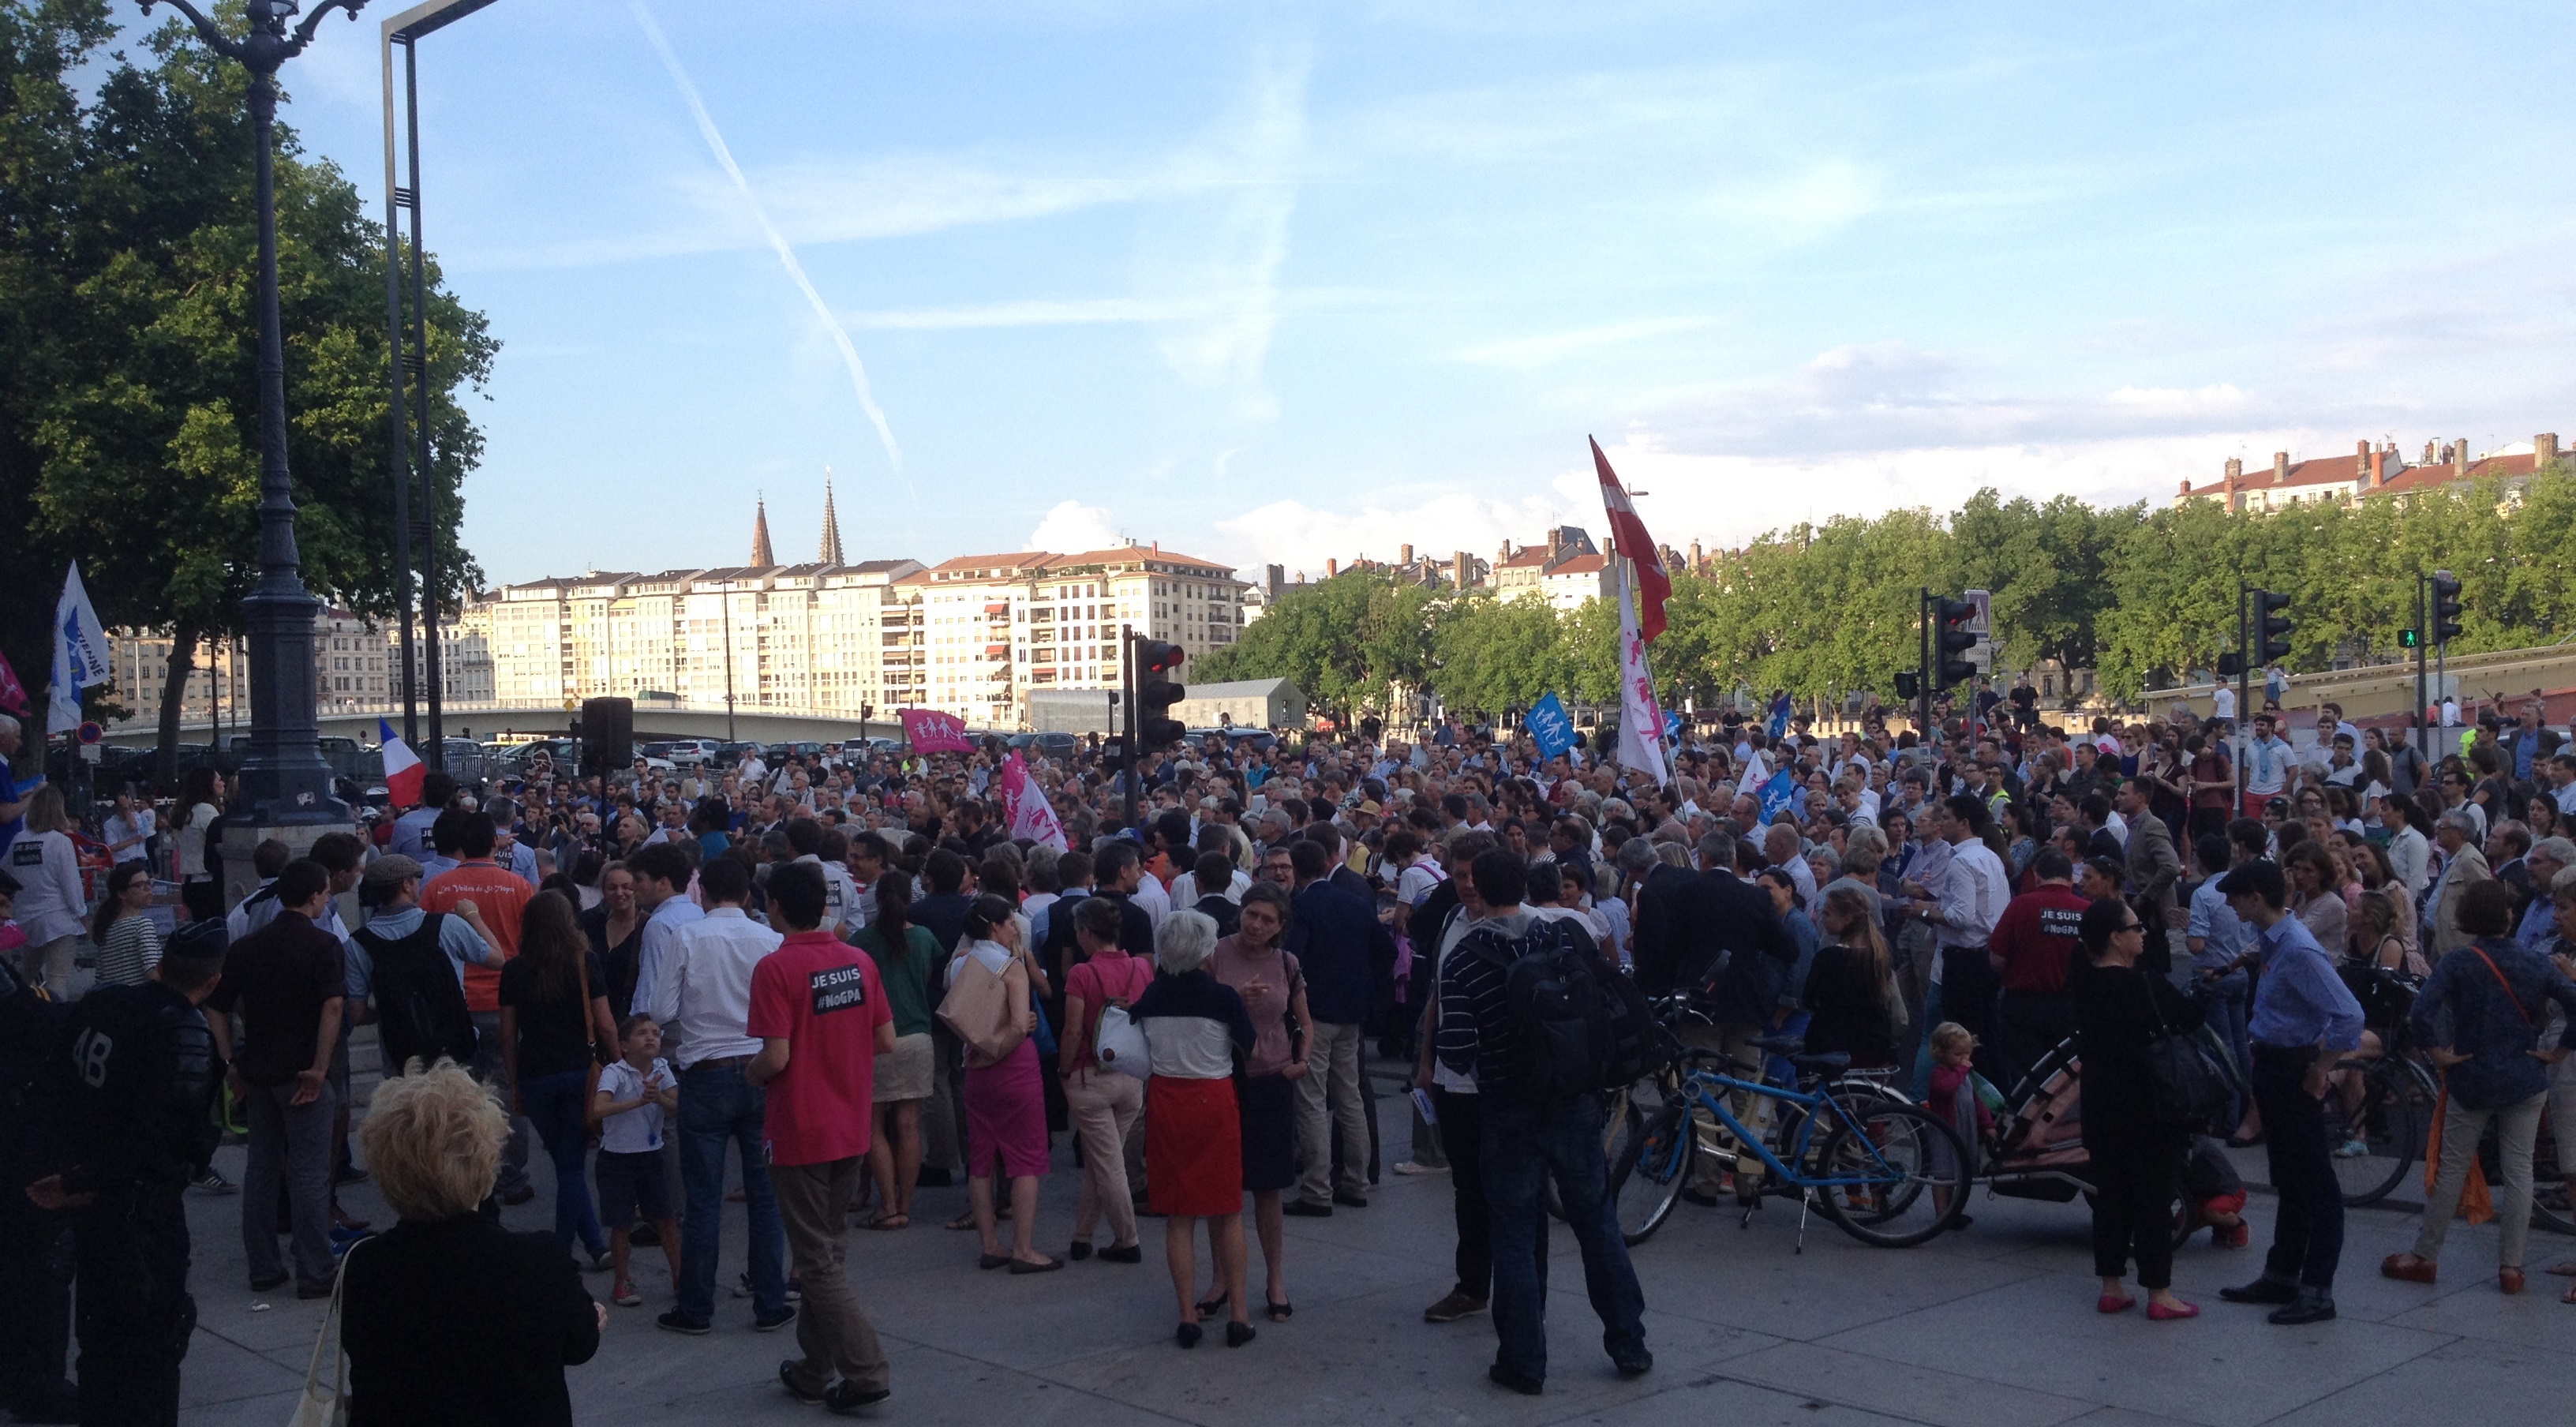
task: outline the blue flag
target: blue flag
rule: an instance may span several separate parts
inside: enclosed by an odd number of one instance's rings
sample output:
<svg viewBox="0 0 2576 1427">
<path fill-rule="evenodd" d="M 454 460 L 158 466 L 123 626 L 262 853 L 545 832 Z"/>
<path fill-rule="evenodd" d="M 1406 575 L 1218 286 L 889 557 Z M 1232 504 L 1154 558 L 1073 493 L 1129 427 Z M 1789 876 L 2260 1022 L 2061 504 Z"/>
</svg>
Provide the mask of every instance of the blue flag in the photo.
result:
<svg viewBox="0 0 2576 1427">
<path fill-rule="evenodd" d="M 1676 712 L 1667 711 L 1665 718 L 1665 737 L 1668 742 L 1678 742 L 1683 726 L 1681 715 Z"/>
<path fill-rule="evenodd" d="M 1575 734 L 1571 720 L 1558 697 L 1552 692 L 1542 696 L 1530 709 L 1524 723 L 1535 742 L 1542 760 L 1553 759 L 1570 751 L 1575 745 Z"/>
<path fill-rule="evenodd" d="M 1771 777 L 1760 789 L 1759 798 L 1762 819 L 1766 824 L 1791 805 L 1796 795 L 1796 782 L 1790 771 L 1784 769 Z"/>
</svg>

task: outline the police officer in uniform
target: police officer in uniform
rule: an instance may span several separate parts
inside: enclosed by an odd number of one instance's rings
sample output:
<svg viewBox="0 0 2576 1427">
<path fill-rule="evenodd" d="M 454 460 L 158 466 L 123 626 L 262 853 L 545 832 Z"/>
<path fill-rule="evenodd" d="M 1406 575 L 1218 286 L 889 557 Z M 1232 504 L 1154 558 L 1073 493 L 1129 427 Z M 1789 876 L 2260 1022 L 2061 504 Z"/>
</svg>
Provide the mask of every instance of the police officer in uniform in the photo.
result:
<svg viewBox="0 0 2576 1427">
<path fill-rule="evenodd" d="M 220 981 L 227 936 L 220 920 L 180 927 L 145 985 L 100 987 L 78 1002 L 65 1029 L 55 1086 L 59 1171 L 30 1185 L 25 1192 L 40 1208 L 70 1208 L 76 1241 L 79 1422 L 102 1427 L 166 1427 L 177 1422 L 180 1367 L 197 1316 L 186 1286 L 190 1246 L 181 1197 L 214 1148 L 211 1102 L 224 1070 L 200 1007 Z"/>
<path fill-rule="evenodd" d="M 0 1401 L 22 1422 L 68 1423 L 77 1420 L 74 1390 L 63 1372 L 70 1334 L 72 1261 L 68 1224 L 62 1212 L 41 1209 L 19 1190 L 55 1169 L 51 1147 L 52 1123 L 42 1109 L 52 1088 L 65 1009 L 48 1001 L 0 960 Z M 0 918 L 5 918 L 18 884 L 0 871 Z"/>
</svg>

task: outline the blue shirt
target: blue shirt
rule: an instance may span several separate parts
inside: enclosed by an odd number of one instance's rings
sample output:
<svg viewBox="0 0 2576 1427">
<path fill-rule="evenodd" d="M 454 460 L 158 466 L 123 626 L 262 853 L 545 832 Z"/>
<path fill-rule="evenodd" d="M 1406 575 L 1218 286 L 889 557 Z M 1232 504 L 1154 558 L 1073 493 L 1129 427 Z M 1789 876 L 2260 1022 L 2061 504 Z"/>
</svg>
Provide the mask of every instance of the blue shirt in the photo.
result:
<svg viewBox="0 0 2576 1427">
<path fill-rule="evenodd" d="M 2195 967 L 2207 970 L 2215 970 L 2237 959 L 2245 951 L 2247 943 L 2246 928 L 2218 889 L 2223 877 L 2211 876 L 2197 888 L 2190 899 L 2187 936 L 2204 940 L 2202 949 L 2192 954 Z"/>
<path fill-rule="evenodd" d="M 6 756 L 0 756 L 0 803 L 20 802 L 24 795 Z M 24 831 L 24 820 L 22 815 L 0 823 L 0 852 L 5 852 L 10 844 Z"/>
<path fill-rule="evenodd" d="M 2547 955 L 2558 934 L 2554 900 L 2548 888 L 2542 887 L 2527 909 L 2515 936 L 2517 945 Z"/>
<path fill-rule="evenodd" d="M 2261 972 L 2248 1025 L 2248 1036 L 2254 1043 L 2285 1047 L 2313 1047 L 2321 1043 L 2337 1051 L 2357 1049 L 2364 1020 L 2361 1008 L 2310 931 L 2295 915 L 2284 914 L 2267 930 L 2254 931 L 2255 943 L 2262 949 Z"/>
<path fill-rule="evenodd" d="M 2412 1009 L 2411 1019 L 2418 1038 L 2427 1046 L 2445 1046 L 2471 1059 L 2446 1071 L 2444 1082 L 2461 1103 L 2473 1109 L 2494 1109 L 2538 1096 L 2547 1090 L 2550 1066 L 2533 1057 L 2552 1002 L 2576 1019 L 2576 988 L 2544 952 L 2490 937 L 2450 952 L 2434 967 Z M 2562 1047 L 2576 1030 L 2574 1018 L 2555 1043 Z"/>
</svg>

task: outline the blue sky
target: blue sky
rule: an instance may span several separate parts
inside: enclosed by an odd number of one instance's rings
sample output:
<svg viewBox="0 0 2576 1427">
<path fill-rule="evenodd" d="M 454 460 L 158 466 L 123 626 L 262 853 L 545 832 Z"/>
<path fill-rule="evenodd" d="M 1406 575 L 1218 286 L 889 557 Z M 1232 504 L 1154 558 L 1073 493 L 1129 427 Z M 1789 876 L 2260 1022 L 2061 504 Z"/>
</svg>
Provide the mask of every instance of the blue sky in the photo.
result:
<svg viewBox="0 0 2576 1427">
<path fill-rule="evenodd" d="M 495 578 L 740 560 L 759 491 L 783 556 L 810 552 L 829 465 L 852 558 L 1077 545 L 1121 534 L 1244 565 L 1528 542 L 1553 517 L 1601 526 L 1582 441 L 1599 435 L 1661 539 L 1729 543 L 1794 520 L 1959 500 L 1976 488 L 2157 500 L 2226 460 L 2465 436 L 2482 452 L 2552 429 L 2574 440 L 2576 113 L 2563 84 L 2576 10 L 2562 5 L 2060 6 L 1419 3 L 1264 5 L 503 0 L 422 45 L 429 244 L 505 343 L 483 419 L 490 453 L 468 489 L 467 542 Z M 329 24 L 289 75 L 293 123 L 381 201 L 374 16 Z"/>
</svg>

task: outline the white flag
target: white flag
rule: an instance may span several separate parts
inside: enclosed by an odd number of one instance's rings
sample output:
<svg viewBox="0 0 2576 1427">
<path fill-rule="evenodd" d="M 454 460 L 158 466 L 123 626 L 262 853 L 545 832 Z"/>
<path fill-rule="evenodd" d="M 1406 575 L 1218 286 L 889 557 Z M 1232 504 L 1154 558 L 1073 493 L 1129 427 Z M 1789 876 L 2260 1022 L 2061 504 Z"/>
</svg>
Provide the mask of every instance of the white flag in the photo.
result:
<svg viewBox="0 0 2576 1427">
<path fill-rule="evenodd" d="M 1650 774 L 1658 786 L 1670 781 L 1664 754 L 1664 718 L 1647 664 L 1646 646 L 1640 632 L 1628 574 L 1628 563 L 1623 557 L 1618 562 L 1617 600 L 1620 620 L 1621 706 L 1618 755 L 1623 766 Z"/>
<path fill-rule="evenodd" d="M 112 676 L 109 643 L 85 591 L 75 562 L 70 568 L 57 607 L 54 629 L 54 649 L 48 693 L 49 703 L 47 733 L 75 731 L 83 721 L 80 689 L 107 682 Z"/>
</svg>

